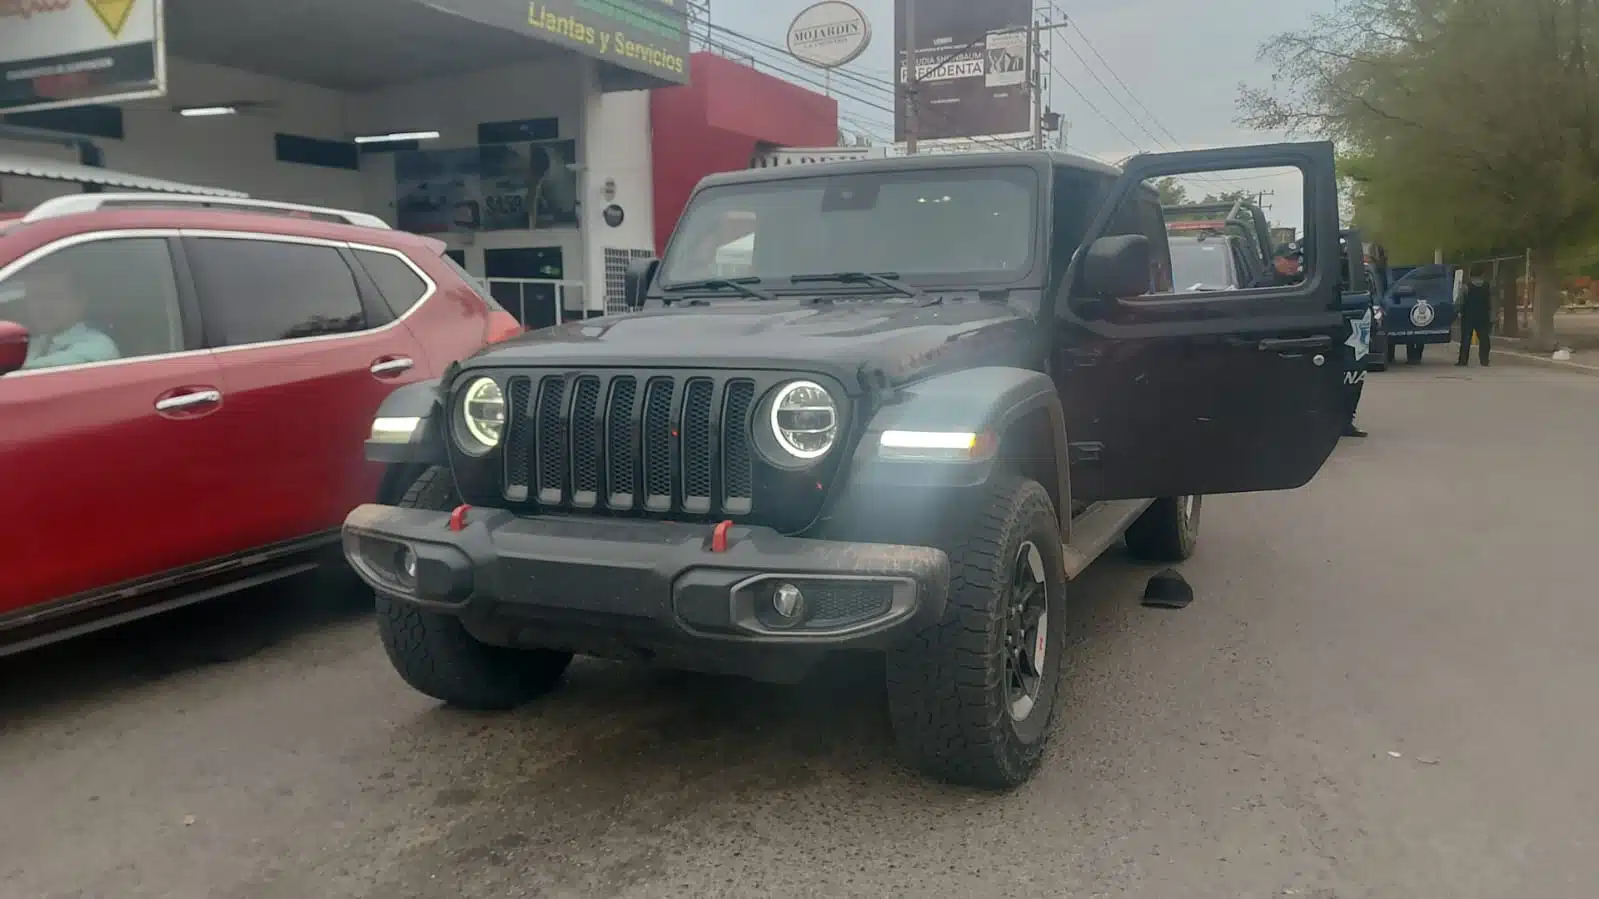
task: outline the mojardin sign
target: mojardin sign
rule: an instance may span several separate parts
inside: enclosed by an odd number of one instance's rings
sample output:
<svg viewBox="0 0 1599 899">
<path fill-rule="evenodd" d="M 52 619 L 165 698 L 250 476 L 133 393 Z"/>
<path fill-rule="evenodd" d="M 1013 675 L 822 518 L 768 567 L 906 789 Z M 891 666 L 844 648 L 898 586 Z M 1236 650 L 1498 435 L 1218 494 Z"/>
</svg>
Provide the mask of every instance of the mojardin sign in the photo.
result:
<svg viewBox="0 0 1599 899">
<path fill-rule="evenodd" d="M 787 37 L 787 50 L 798 60 L 823 68 L 837 68 L 857 59 L 868 47 L 872 36 L 869 22 L 861 11 L 850 3 L 839 0 L 823 0 L 801 11 L 789 26 Z"/>
</svg>

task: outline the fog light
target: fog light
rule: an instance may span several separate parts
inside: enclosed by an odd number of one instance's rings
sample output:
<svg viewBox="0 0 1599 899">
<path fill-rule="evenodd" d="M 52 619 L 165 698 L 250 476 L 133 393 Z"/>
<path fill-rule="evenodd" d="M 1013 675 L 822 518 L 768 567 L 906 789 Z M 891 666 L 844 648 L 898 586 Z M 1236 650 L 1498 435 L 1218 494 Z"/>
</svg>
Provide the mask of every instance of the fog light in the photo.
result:
<svg viewBox="0 0 1599 899">
<path fill-rule="evenodd" d="M 414 583 L 417 577 L 418 557 L 410 546 L 402 546 L 398 555 L 398 568 L 407 582 Z"/>
<path fill-rule="evenodd" d="M 772 596 L 771 605 L 774 612 L 786 623 L 793 623 L 802 617 L 805 610 L 805 599 L 801 590 L 796 585 L 784 583 L 778 586 Z"/>
</svg>

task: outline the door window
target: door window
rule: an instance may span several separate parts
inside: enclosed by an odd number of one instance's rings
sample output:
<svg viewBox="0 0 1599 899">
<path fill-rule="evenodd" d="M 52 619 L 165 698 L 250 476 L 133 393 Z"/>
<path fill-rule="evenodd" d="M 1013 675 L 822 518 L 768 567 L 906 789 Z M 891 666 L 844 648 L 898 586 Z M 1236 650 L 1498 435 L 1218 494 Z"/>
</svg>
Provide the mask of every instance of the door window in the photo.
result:
<svg viewBox="0 0 1599 899">
<path fill-rule="evenodd" d="M 366 250 L 354 250 L 355 256 L 377 286 L 384 300 L 396 318 L 403 316 L 426 296 L 430 287 L 403 258 L 389 253 Z"/>
<path fill-rule="evenodd" d="M 1149 240 L 1152 272 L 1151 293 L 1193 294 L 1290 287 L 1308 281 L 1315 262 L 1306 248 L 1306 179 L 1298 168 L 1272 166 L 1151 178 L 1121 201 L 1107 235 L 1142 234 Z M 1167 283 L 1161 284 L 1159 268 L 1165 263 Z"/>
<path fill-rule="evenodd" d="M 205 310 L 207 329 L 214 345 L 233 346 L 355 332 L 367 326 L 354 274 L 334 247 L 257 239 L 200 238 L 190 241 L 189 257 Z"/>
<path fill-rule="evenodd" d="M 30 347 L 24 371 L 175 353 L 186 348 L 174 271 L 166 237 L 138 237 L 99 240 L 68 247 L 43 257 L 0 282 L 0 319 L 19 322 L 30 330 Z"/>
</svg>

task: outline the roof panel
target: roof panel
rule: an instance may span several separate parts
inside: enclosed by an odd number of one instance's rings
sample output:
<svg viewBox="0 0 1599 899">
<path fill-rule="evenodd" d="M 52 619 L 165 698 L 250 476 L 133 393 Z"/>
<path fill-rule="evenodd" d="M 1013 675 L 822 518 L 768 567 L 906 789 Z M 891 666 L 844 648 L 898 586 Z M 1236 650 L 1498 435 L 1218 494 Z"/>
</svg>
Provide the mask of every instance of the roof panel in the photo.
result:
<svg viewBox="0 0 1599 899">
<path fill-rule="evenodd" d="M 244 198 L 246 194 L 236 191 L 181 183 L 63 161 L 12 154 L 0 153 L 0 174 L 54 181 L 88 184 L 131 190 L 238 198 Z"/>
</svg>

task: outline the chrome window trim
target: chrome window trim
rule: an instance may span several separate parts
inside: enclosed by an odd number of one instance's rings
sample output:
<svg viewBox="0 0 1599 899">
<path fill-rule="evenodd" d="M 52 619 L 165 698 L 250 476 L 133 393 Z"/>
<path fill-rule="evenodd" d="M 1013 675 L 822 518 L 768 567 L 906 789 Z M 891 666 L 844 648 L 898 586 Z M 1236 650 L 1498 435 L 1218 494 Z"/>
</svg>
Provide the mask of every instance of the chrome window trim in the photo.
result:
<svg viewBox="0 0 1599 899">
<path fill-rule="evenodd" d="M 180 236 L 179 229 L 163 228 L 140 228 L 90 232 L 67 236 L 34 249 L 0 268 L 0 285 L 8 280 L 19 271 L 39 260 L 63 250 L 93 242 L 138 238 L 156 238 L 167 239 Z M 122 365 L 199 356 L 211 352 L 205 348 L 161 354 L 125 358 L 31 370 L 20 370 L 0 377 L 0 384 L 16 379 L 113 367 Z"/>
<path fill-rule="evenodd" d="M 264 241 L 327 247 L 335 249 L 363 249 L 395 255 L 407 263 L 429 288 L 423 297 L 404 314 L 384 325 L 355 332 L 251 343 L 212 348 L 210 351 L 219 355 L 262 348 L 316 343 L 357 338 L 367 335 L 381 334 L 399 327 L 437 292 L 437 284 L 402 252 L 387 248 L 352 242 L 290 235 L 274 235 L 255 232 L 193 229 L 182 229 L 181 234 L 185 237 Z"/>
<path fill-rule="evenodd" d="M 379 327 L 348 333 L 269 341 L 233 346 L 200 349 L 14 372 L 0 378 L 0 383 L 20 378 L 66 373 L 158 361 L 272 347 L 358 338 L 365 335 L 380 334 L 399 326 L 425 305 L 438 291 L 438 284 L 406 254 L 393 248 L 354 242 L 247 231 L 161 228 L 134 228 L 88 232 L 66 236 L 34 249 L 0 268 L 0 284 L 36 261 L 68 248 L 97 241 L 145 237 L 193 237 L 265 241 L 370 251 L 397 257 L 407 264 L 426 286 L 426 292 L 404 314 Z"/>
</svg>

